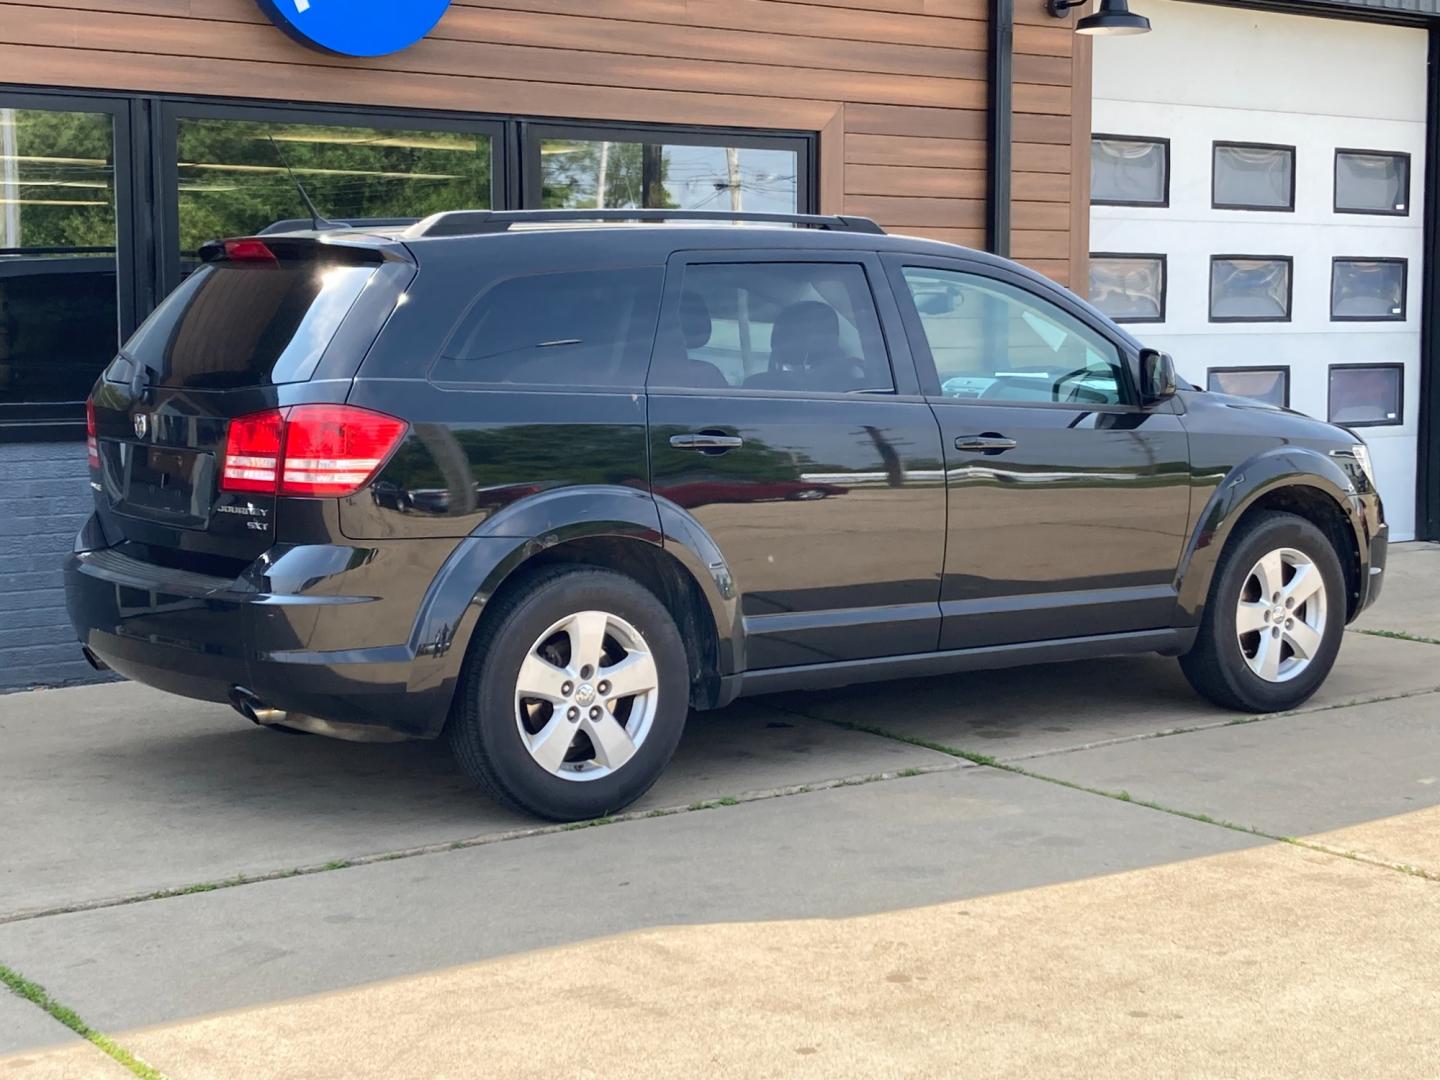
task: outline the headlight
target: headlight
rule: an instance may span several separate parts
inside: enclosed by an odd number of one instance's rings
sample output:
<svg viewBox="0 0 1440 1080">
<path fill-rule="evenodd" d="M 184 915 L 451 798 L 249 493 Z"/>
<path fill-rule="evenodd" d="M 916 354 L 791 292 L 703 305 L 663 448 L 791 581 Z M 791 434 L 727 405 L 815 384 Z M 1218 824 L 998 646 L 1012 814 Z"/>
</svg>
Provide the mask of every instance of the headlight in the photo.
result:
<svg viewBox="0 0 1440 1080">
<path fill-rule="evenodd" d="M 1377 488 L 1373 467 L 1367 447 L 1364 443 L 1357 443 L 1351 447 L 1351 451 L 1365 476 L 1372 490 Z"/>
</svg>

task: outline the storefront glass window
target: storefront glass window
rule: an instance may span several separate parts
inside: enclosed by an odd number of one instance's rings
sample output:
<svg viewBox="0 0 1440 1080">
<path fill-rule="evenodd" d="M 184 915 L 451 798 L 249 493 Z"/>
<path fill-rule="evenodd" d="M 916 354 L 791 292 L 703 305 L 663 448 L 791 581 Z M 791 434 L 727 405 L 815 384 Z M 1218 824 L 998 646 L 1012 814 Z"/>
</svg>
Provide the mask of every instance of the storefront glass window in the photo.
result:
<svg viewBox="0 0 1440 1080">
<path fill-rule="evenodd" d="M 245 119 L 180 117 L 178 123 L 178 194 L 180 249 L 186 258 L 192 257 L 202 243 L 220 237 L 253 234 L 276 221 L 309 217 L 295 183 L 302 184 L 321 215 L 336 222 L 359 218 L 418 218 L 442 210 L 489 208 L 492 204 L 492 149 L 489 135 L 470 131 L 383 128 Z"/>
<path fill-rule="evenodd" d="M 113 123 L 109 114 L 4 107 L 0 98 L 0 405 L 21 402 L 35 404 L 81 400 L 117 348 L 116 210 Z"/>
<path fill-rule="evenodd" d="M 543 138 L 540 145 L 541 208 L 678 209 L 792 213 L 799 211 L 799 155 L 794 150 L 559 138 Z"/>
</svg>

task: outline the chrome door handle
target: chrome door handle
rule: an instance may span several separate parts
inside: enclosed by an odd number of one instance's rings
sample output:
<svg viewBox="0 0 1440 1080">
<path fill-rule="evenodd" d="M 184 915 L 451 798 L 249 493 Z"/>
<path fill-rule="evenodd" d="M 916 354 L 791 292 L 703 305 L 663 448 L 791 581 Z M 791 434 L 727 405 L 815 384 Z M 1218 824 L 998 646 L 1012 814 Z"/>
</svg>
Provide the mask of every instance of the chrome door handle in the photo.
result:
<svg viewBox="0 0 1440 1080">
<path fill-rule="evenodd" d="M 743 445 L 743 437 L 716 432 L 703 431 L 698 433 L 672 435 L 669 440 L 671 446 L 678 449 L 686 449 L 715 454 L 738 448 Z"/>
<path fill-rule="evenodd" d="M 1016 440 L 994 433 L 984 433 L 977 435 L 964 435 L 956 437 L 954 444 L 957 450 L 990 454 L 998 454 L 1014 448 L 1017 444 Z"/>
</svg>

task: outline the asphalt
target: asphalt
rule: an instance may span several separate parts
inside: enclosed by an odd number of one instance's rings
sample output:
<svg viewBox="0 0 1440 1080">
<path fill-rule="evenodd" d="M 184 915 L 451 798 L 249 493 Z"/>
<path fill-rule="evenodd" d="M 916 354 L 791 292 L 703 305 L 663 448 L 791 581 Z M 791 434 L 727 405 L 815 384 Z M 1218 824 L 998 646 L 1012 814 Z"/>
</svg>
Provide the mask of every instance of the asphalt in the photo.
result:
<svg viewBox="0 0 1440 1080">
<path fill-rule="evenodd" d="M 1218 712 L 1191 695 L 1170 660 L 1143 658 L 1059 665 L 767 699 L 694 718 L 671 771 L 633 814 L 588 828 L 548 828 L 501 811 L 467 788 L 436 746 L 359 746 L 255 730 L 227 711 L 120 684 L 0 696 L 0 976 L 22 976 L 164 1077 L 627 1076 L 1429 1076 L 1440 1053 L 1440 739 L 1440 643 L 1440 628 L 1440 547 L 1397 547 L 1382 604 L 1350 633 L 1328 686 L 1295 714 L 1256 718 Z M 0 1078 L 136 1075 L 30 1003 L 0 989 Z"/>
</svg>

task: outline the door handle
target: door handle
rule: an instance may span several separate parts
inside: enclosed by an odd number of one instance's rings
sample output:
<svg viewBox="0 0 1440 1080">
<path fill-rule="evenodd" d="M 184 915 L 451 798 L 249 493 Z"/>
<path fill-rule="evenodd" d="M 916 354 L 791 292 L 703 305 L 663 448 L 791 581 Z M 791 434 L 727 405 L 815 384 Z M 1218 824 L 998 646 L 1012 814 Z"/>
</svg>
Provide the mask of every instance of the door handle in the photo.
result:
<svg viewBox="0 0 1440 1080">
<path fill-rule="evenodd" d="M 996 455 L 1014 448 L 1017 444 L 1015 440 L 993 432 L 989 432 L 976 435 L 963 435 L 956 438 L 954 444 L 957 450 Z"/>
<path fill-rule="evenodd" d="M 715 455 L 743 446 L 743 438 L 716 431 L 702 431 L 697 433 L 672 435 L 669 440 L 671 446 L 678 449 L 687 449 Z"/>
</svg>

